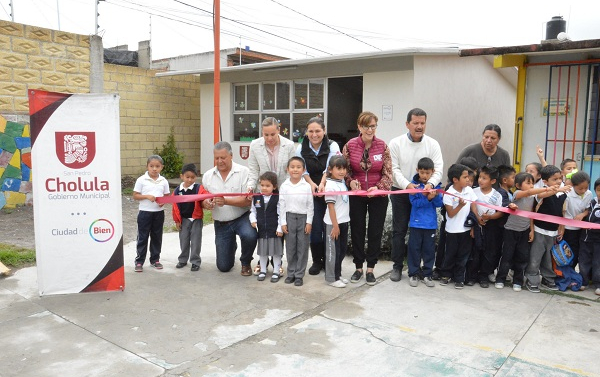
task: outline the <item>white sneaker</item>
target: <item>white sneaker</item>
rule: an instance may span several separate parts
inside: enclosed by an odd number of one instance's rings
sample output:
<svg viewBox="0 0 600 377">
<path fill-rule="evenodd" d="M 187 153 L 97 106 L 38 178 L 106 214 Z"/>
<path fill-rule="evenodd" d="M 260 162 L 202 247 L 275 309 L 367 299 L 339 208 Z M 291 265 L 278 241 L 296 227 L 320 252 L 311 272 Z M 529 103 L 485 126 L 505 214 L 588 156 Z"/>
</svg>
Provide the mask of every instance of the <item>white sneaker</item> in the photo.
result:
<svg viewBox="0 0 600 377">
<path fill-rule="evenodd" d="M 596 295 L 600 296 L 600 288 L 596 288 L 595 293 Z"/>
<path fill-rule="evenodd" d="M 349 280 L 342 277 L 340 277 L 339 281 L 340 281 L 345 284 L 348 284 L 349 282 Z"/>
<path fill-rule="evenodd" d="M 431 277 L 425 277 L 424 280 L 425 285 L 428 287 L 435 287 L 435 283 L 432 279 Z"/>
<path fill-rule="evenodd" d="M 419 282 L 419 280 L 417 276 L 411 276 L 409 280 L 409 285 L 412 287 L 417 287 Z"/>
<path fill-rule="evenodd" d="M 488 280 L 493 283 L 495 283 L 496 279 L 495 273 L 494 275 L 493 273 L 488 275 Z"/>
<path fill-rule="evenodd" d="M 329 285 L 336 288 L 345 288 L 346 286 L 347 285 L 340 280 L 338 280 L 336 281 L 329 284 Z"/>
<path fill-rule="evenodd" d="M 513 291 L 518 292 L 520 292 L 522 289 L 521 285 L 515 284 L 514 283 L 512 287 Z"/>
<path fill-rule="evenodd" d="M 504 283 L 500 282 L 496 282 L 495 284 L 495 288 L 499 289 L 503 289 L 504 287 Z"/>
</svg>

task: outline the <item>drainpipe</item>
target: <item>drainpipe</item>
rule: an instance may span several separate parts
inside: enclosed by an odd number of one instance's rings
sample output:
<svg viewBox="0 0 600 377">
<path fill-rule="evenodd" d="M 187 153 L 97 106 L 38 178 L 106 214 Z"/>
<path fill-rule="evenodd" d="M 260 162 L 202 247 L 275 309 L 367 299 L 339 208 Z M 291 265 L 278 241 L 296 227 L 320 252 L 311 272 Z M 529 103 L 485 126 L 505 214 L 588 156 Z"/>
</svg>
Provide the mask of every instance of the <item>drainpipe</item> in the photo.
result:
<svg viewBox="0 0 600 377">
<path fill-rule="evenodd" d="M 525 104 L 525 93 L 527 68 L 525 67 L 526 61 L 526 55 L 500 55 L 494 57 L 494 68 L 516 67 L 518 70 L 517 93 L 516 101 L 515 118 L 513 165 L 517 171 L 521 171 L 521 164 L 523 141 L 524 118 Z"/>
</svg>

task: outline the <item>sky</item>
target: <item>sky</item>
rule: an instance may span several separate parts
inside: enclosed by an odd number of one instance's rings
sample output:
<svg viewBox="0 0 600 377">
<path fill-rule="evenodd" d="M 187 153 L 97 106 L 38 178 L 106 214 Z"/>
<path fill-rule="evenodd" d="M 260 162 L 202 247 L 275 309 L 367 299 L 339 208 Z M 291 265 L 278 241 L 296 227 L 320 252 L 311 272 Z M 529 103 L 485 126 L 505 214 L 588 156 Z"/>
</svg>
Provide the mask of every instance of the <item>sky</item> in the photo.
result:
<svg viewBox="0 0 600 377">
<path fill-rule="evenodd" d="M 501 1 L 469 0 L 458 1 L 436 0 L 407 1 L 401 0 L 342 1 L 338 0 L 224 0 L 220 2 L 221 26 L 221 48 L 248 47 L 252 50 L 293 58 L 319 57 L 349 53 L 370 52 L 415 47 L 459 47 L 464 48 L 509 46 L 539 43 L 545 37 L 546 23 L 554 16 L 562 16 L 567 22 L 567 33 L 571 40 L 600 39 L 600 0 L 554 0 L 540 1 L 508 0 Z M 98 34 L 102 36 L 104 48 L 127 44 L 130 50 L 137 50 L 138 41 L 150 40 L 153 59 L 213 51 L 212 10 L 213 2 L 204 0 L 101 0 L 98 6 Z M 13 6 L 15 22 L 86 35 L 95 34 L 95 0 L 0 0 L 0 19 L 11 20 L 11 1 Z"/>
</svg>

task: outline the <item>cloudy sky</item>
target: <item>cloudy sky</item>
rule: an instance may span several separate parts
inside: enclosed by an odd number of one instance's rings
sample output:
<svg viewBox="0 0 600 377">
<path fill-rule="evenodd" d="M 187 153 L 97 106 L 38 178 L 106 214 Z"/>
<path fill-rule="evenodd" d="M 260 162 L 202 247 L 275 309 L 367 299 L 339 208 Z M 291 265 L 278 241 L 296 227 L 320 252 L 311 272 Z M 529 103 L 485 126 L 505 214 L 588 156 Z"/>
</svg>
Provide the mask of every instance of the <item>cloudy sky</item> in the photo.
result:
<svg viewBox="0 0 600 377">
<path fill-rule="evenodd" d="M 546 23 L 554 16 L 562 16 L 567 22 L 567 32 L 572 40 L 600 39 L 600 0 L 527 1 L 507 0 L 500 2 L 477 0 L 452 1 L 436 0 L 406 1 L 379 0 L 359 1 L 323 0 L 222 0 L 221 5 L 221 48 L 248 46 L 253 50 L 294 58 L 324 56 L 335 54 L 376 51 L 412 47 L 439 47 L 458 46 L 465 47 L 518 45 L 538 43 L 544 38 Z M 154 59 L 209 51 L 213 49 L 212 16 L 213 1 L 201 0 L 106 0 L 99 3 L 99 31 L 105 47 L 126 44 L 134 51 L 139 41 L 150 39 Z M 12 0 L 15 22 L 72 32 L 86 35 L 95 33 L 95 0 Z M 0 0 L 0 19 L 11 20 L 10 0 Z"/>
</svg>

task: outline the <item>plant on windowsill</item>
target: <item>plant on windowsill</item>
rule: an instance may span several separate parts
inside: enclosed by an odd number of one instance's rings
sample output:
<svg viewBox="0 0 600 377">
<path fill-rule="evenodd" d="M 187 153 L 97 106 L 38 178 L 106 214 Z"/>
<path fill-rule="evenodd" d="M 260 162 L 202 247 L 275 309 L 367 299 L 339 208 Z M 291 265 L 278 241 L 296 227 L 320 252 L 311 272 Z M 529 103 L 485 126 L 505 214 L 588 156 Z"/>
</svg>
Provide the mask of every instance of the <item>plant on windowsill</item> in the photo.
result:
<svg viewBox="0 0 600 377">
<path fill-rule="evenodd" d="M 164 161 L 164 168 L 160 174 L 169 179 L 179 177 L 183 166 L 184 156 L 180 153 L 179 153 L 175 144 L 174 131 L 174 127 L 172 127 L 166 143 L 162 145 L 162 150 L 155 149 L 154 153 L 162 157 Z"/>
</svg>

